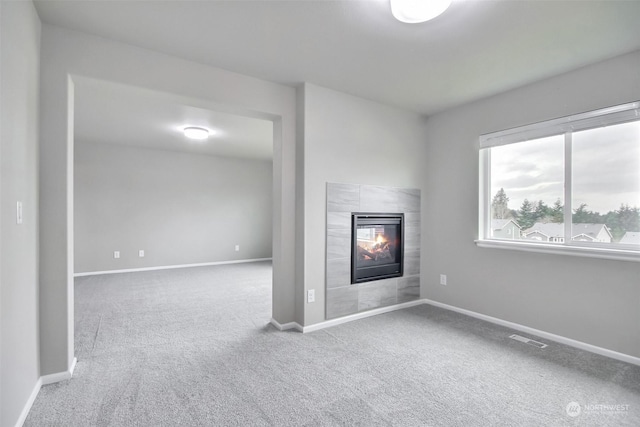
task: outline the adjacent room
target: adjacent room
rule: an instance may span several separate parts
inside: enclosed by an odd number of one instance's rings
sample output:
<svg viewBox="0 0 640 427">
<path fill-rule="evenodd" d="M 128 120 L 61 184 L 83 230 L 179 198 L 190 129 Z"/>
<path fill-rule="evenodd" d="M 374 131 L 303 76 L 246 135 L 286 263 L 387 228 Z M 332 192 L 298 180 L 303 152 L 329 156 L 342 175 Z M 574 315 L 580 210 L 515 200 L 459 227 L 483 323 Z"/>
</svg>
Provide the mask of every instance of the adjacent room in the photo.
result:
<svg viewBox="0 0 640 427">
<path fill-rule="evenodd" d="M 429 426 L 560 425 L 636 426 L 640 424 L 640 28 L 640 1 L 378 0 L 356 1 L 133 1 L 1 0 L 0 5 L 0 201 L 0 426 L 259 425 L 366 425 Z"/>
<path fill-rule="evenodd" d="M 117 84 L 79 77 L 74 79 L 74 270 L 75 276 L 109 272 L 149 268 L 189 266 L 228 262 L 270 260 L 272 243 L 272 192 L 273 125 L 271 121 L 215 111 L 202 107 L 202 102 Z M 188 130 L 204 131 L 204 136 L 188 137 Z"/>
</svg>

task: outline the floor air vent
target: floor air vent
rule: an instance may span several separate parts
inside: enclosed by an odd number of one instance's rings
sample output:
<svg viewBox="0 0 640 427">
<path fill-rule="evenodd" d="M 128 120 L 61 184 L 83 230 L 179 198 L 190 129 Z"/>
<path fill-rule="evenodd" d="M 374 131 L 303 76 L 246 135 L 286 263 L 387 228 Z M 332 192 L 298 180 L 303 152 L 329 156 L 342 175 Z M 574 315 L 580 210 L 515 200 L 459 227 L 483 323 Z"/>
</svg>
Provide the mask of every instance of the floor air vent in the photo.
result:
<svg viewBox="0 0 640 427">
<path fill-rule="evenodd" d="M 542 349 L 547 347 L 547 344 L 542 343 L 525 337 L 518 335 L 514 334 L 509 337 L 510 338 L 520 342 L 535 346 Z"/>
</svg>

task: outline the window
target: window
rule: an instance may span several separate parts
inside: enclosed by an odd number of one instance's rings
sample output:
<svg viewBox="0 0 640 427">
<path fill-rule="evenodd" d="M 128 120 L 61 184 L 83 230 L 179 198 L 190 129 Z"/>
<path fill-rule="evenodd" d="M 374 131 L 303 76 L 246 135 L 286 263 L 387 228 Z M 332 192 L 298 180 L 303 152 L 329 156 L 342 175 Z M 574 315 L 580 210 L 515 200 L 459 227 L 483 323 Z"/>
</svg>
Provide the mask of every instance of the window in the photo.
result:
<svg viewBox="0 0 640 427">
<path fill-rule="evenodd" d="M 482 246 L 508 246 L 526 250 L 536 250 L 640 260 L 640 101 L 484 135 L 480 137 L 481 184 L 480 189 L 480 228 L 478 244 Z M 510 236 L 501 230 L 509 220 L 518 225 L 520 231 Z"/>
</svg>

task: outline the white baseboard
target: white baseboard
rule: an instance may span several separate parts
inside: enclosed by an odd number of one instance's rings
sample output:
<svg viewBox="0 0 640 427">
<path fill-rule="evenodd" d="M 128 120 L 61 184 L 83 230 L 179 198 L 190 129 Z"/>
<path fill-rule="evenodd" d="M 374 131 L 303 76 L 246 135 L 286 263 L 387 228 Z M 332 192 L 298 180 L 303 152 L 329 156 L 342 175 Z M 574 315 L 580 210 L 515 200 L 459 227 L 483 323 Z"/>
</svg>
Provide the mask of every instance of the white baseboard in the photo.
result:
<svg viewBox="0 0 640 427">
<path fill-rule="evenodd" d="M 70 367 L 68 371 L 41 376 L 40 380 L 42 385 L 46 385 L 54 383 L 71 379 L 78 359 L 74 357 L 74 358 Z"/>
<path fill-rule="evenodd" d="M 269 322 L 279 330 L 282 331 L 293 329 L 295 329 L 302 332 L 303 330 L 302 326 L 300 325 L 296 322 L 289 322 L 284 324 L 280 324 L 279 322 L 272 318 Z"/>
<path fill-rule="evenodd" d="M 78 359 L 75 356 L 68 371 L 41 376 L 37 381 L 14 427 L 22 427 L 39 392 L 42 386 L 70 379 L 72 376 Z"/>
<path fill-rule="evenodd" d="M 556 342 L 621 361 L 640 366 L 640 358 L 611 350 L 586 343 L 551 333 L 529 327 L 497 318 L 457 307 L 435 301 L 424 299 L 423 302 L 430 305 L 456 312 L 489 322 L 527 333 Z"/>
<path fill-rule="evenodd" d="M 417 300 L 386 307 L 383 307 L 338 318 L 325 321 L 308 326 L 301 327 L 302 332 L 305 333 L 316 331 L 352 321 L 390 312 L 414 306 L 424 304 L 424 300 Z"/>
<path fill-rule="evenodd" d="M 258 258 L 256 259 L 250 259 L 214 262 L 200 263 L 177 265 L 164 266 L 148 267 L 127 269 L 113 270 L 99 271 L 75 273 L 73 277 L 78 277 L 98 275 L 123 273 L 147 271 L 184 268 L 219 265 L 231 264 L 246 263 L 264 261 L 271 261 L 273 258 Z"/>
<path fill-rule="evenodd" d="M 39 392 L 41 388 L 42 384 L 42 380 L 40 377 L 36 382 L 32 391 L 25 405 L 22 410 L 18 419 L 16 422 L 15 427 L 22 427 Z"/>
</svg>

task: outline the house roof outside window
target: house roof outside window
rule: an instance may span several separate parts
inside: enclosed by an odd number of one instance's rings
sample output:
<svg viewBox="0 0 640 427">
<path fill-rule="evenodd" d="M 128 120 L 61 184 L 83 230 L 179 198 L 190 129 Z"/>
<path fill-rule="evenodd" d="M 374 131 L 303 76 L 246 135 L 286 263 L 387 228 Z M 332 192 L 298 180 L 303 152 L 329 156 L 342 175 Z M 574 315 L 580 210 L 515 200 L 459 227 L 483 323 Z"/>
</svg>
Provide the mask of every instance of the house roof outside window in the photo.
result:
<svg viewBox="0 0 640 427">
<path fill-rule="evenodd" d="M 511 219 L 492 219 L 491 224 L 492 231 L 493 230 L 501 230 L 505 227 L 510 223 L 512 223 L 517 227 L 521 229 L 521 228 L 516 222 Z"/>
<path fill-rule="evenodd" d="M 640 244 L 640 232 L 635 232 L 629 231 L 624 234 L 625 235 L 621 238 L 620 243 L 627 244 Z"/>
<path fill-rule="evenodd" d="M 604 230 L 610 239 L 612 239 L 612 234 L 608 227 L 604 224 L 582 223 L 577 223 L 572 225 L 572 240 L 587 240 L 596 241 L 603 230 Z M 522 232 L 524 237 L 534 233 L 538 233 L 550 238 L 564 238 L 564 223 L 535 223 L 532 227 Z"/>
</svg>

